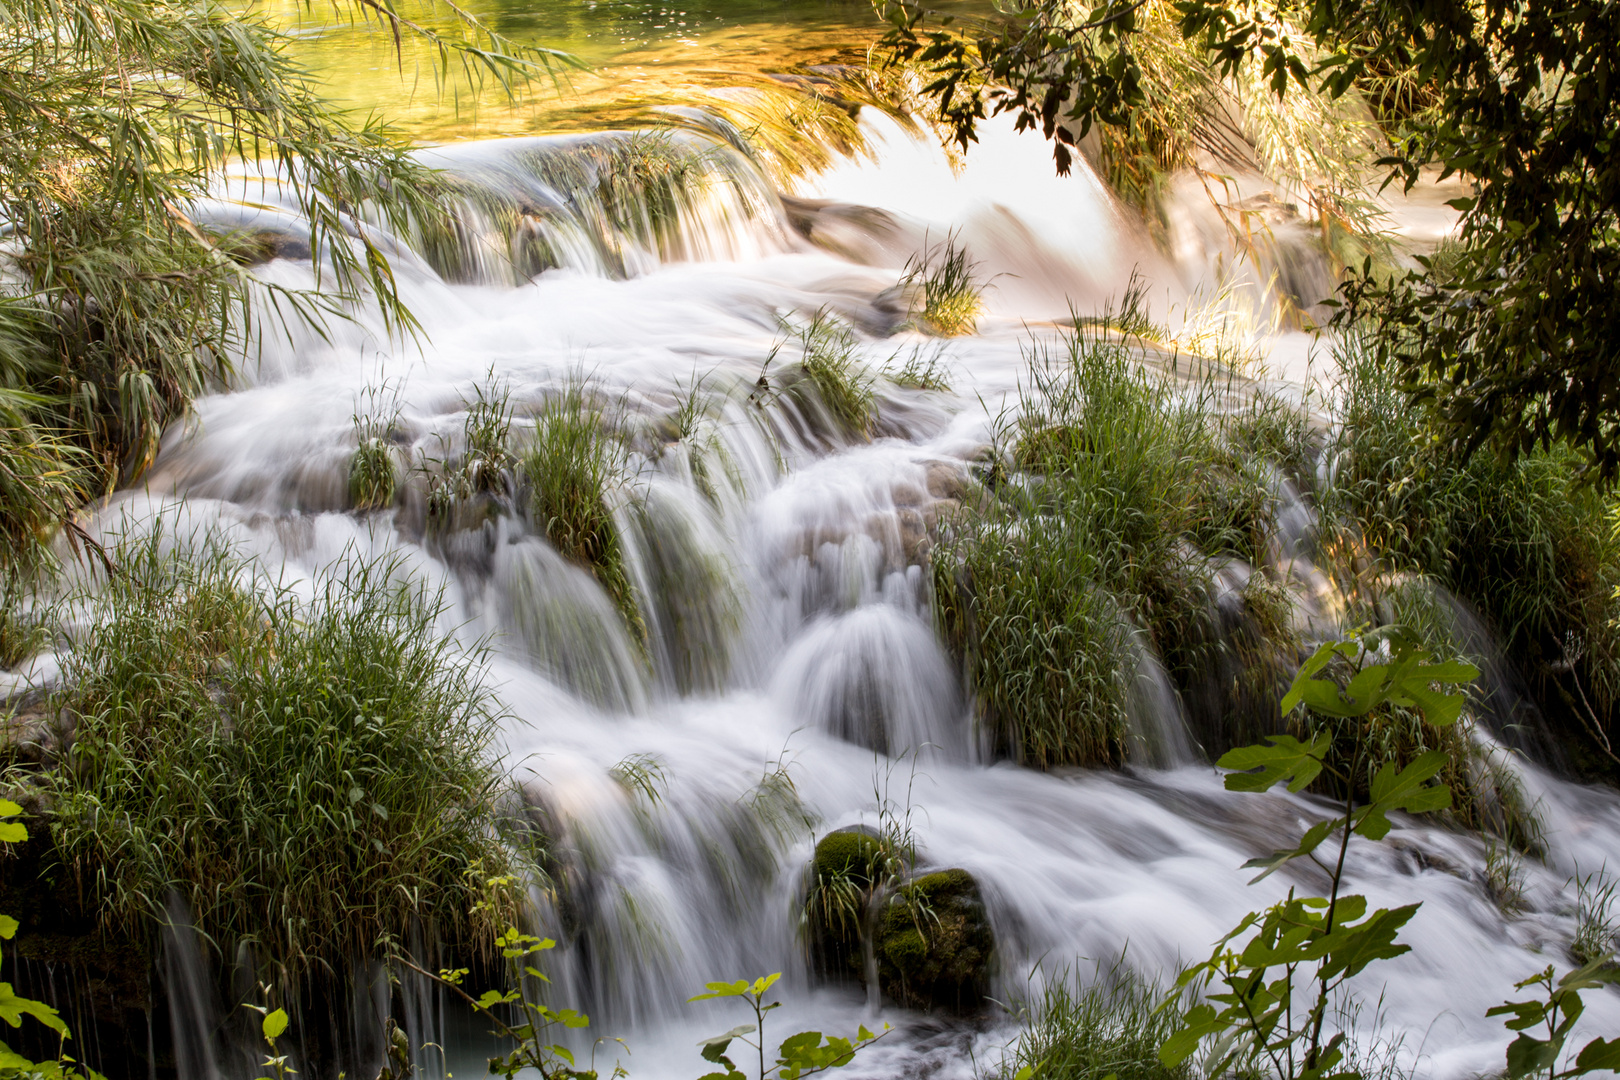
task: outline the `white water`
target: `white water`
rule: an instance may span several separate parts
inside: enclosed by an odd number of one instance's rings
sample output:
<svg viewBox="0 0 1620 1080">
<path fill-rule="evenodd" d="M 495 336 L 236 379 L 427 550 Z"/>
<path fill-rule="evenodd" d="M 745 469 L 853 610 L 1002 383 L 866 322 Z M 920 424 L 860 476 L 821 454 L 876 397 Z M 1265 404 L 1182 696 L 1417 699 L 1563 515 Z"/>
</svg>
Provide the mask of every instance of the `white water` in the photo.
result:
<svg viewBox="0 0 1620 1080">
<path fill-rule="evenodd" d="M 524 284 L 447 284 L 419 269 L 401 287 L 426 330 L 420 347 L 345 328 L 332 341 L 268 342 L 231 391 L 201 400 L 191 429 L 172 433 L 145 491 L 120 496 L 99 518 L 108 529 L 184 498 L 190 521 L 219 526 L 268 563 L 311 572 L 351 550 L 402 555 L 414 574 L 449 591 L 459 635 L 498 634 L 497 689 L 509 711 L 504 760 L 553 817 L 577 875 L 569 896 L 580 933 L 556 953 L 559 997 L 596 1017 L 593 1034 L 625 1037 L 632 1075 L 656 1080 L 699 1075 L 698 1039 L 741 1021 L 714 1003 L 682 1004 L 708 980 L 783 971 L 787 1000 L 777 1034 L 812 1026 L 848 1031 L 867 1015 L 853 992 L 814 990 L 796 936 L 795 899 L 813 835 L 770 811 L 760 780 L 784 764 L 820 832 L 907 809 L 926 865 L 967 868 L 982 882 L 1000 948 L 997 998 L 1030 995 L 1046 975 L 1117 959 L 1154 976 L 1199 957 L 1245 913 L 1315 880 L 1281 874 L 1251 887 L 1241 866 L 1324 810 L 1312 799 L 1228 794 L 1187 743 L 1173 692 L 1149 679 L 1138 699 L 1138 731 L 1169 770 L 1049 775 L 983 759 L 950 662 L 934 635 L 914 541 L 945 480 L 981 447 L 1020 376 L 1030 342 L 1053 338 L 1052 319 L 1100 307 L 1140 265 L 1154 284 L 1149 296 L 1171 325 L 1214 288 L 1196 230 L 1182 237 L 1178 264 L 1159 258 L 1091 177 L 1052 178 L 1045 145 L 992 123 L 959 177 L 934 148 L 878 123 L 879 161 L 848 164 L 810 184 L 818 197 L 884 210 L 890 228 L 853 237 L 874 266 L 815 249 L 782 224 L 768 189 L 722 184 L 681 214 L 681 260 L 623 241 L 611 253 L 581 225 L 557 267 Z M 426 547 L 401 510 L 361 517 L 342 511 L 354 412 L 370 409 L 384 383 L 401 405 L 399 428 L 424 455 L 457 445 L 465 403 L 494 373 L 519 412 L 583 374 L 631 415 L 664 415 L 696 380 L 734 397 L 705 422 L 716 497 L 698 496 L 685 450 L 639 462 L 649 524 L 630 527 L 632 568 L 644 588 L 660 572 L 709 584 L 679 621 L 653 613 L 654 671 L 644 672 L 596 583 L 509 522 Z M 1485 894 L 1482 845 L 1474 838 L 1405 822 L 1382 844 L 1352 843 L 1348 884 L 1378 904 L 1424 903 L 1404 935 L 1413 952 L 1369 971 L 1357 989 L 1384 1011 L 1362 1017 L 1361 1036 L 1401 1041 L 1408 1063 L 1441 1078 L 1500 1068 L 1506 1032 L 1483 1014 L 1528 974 L 1558 962 L 1573 926 L 1570 875 L 1620 861 L 1620 797 L 1568 784 L 1524 765 L 1524 780 L 1545 811 L 1550 856 L 1528 867 L 1528 912 L 1508 920 Z M 870 444 L 838 448 L 786 420 L 766 425 L 738 401 L 784 334 L 777 317 L 829 308 L 870 330 L 893 322 L 885 306 L 908 254 L 955 229 L 995 281 L 978 335 L 939 344 L 955 393 L 888 390 L 882 404 L 890 433 Z M 887 1011 L 902 1031 L 864 1054 L 846 1076 L 966 1076 L 991 1064 L 1015 1028 L 1005 1019 L 957 1029 Z M 657 758 L 667 782 L 657 805 L 633 797 L 608 771 L 633 753 Z M 871 366 L 927 340 L 905 333 L 862 339 Z M 1588 1029 L 1620 1031 L 1620 998 L 1592 997 Z M 308 281 L 308 264 L 277 260 L 261 272 L 291 285 Z M 680 692 L 672 650 L 684 650 L 694 675 Z M 483 271 L 498 280 L 512 261 L 498 249 Z M 1306 354 L 1293 338 L 1269 340 L 1279 357 Z M 452 155 L 506 160 L 499 145 Z"/>
</svg>

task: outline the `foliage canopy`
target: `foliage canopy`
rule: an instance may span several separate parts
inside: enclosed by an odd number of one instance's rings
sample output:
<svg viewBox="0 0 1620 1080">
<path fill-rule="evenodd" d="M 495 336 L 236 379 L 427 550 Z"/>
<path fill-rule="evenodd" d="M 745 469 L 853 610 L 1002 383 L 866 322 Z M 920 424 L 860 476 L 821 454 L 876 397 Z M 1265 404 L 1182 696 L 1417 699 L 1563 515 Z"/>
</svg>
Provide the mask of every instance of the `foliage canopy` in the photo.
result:
<svg viewBox="0 0 1620 1080">
<path fill-rule="evenodd" d="M 1060 172 L 1089 131 L 1136 131 L 1162 117 L 1153 76 L 1158 36 L 1147 32 L 1168 18 L 1190 51 L 1225 79 L 1263 84 L 1274 98 L 1362 96 L 1370 103 L 1380 131 L 1386 180 L 1410 187 L 1429 171 L 1470 181 L 1474 193 L 1452 203 L 1463 212 L 1459 249 L 1445 271 L 1380 280 L 1368 262 L 1345 283 L 1346 317 L 1376 316 L 1380 352 L 1399 363 L 1409 389 L 1434 405 L 1452 443 L 1468 453 L 1489 442 L 1508 454 L 1563 440 L 1586 452 L 1602 479 L 1620 474 L 1620 369 L 1610 328 L 1620 316 L 1620 163 L 1614 152 L 1620 124 L 1620 9 L 1605 3 L 1522 4 L 1493 0 L 1106 0 L 1090 10 L 1069 0 L 1012 0 L 990 18 L 960 24 L 931 14 L 919 0 L 887 0 L 888 48 L 932 72 L 928 89 L 964 146 L 986 114 L 1012 113 L 1020 129 L 1038 126 L 1052 140 Z"/>
</svg>

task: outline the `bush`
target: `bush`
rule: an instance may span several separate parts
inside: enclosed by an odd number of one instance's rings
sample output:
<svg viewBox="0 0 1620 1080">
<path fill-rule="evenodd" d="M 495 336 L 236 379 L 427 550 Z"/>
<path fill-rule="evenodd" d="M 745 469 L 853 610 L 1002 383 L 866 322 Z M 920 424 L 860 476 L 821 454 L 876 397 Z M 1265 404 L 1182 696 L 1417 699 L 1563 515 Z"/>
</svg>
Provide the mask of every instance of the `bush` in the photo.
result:
<svg viewBox="0 0 1620 1080">
<path fill-rule="evenodd" d="M 438 940 L 468 940 L 470 911 L 482 892 L 473 871 L 499 872 L 510 859 L 497 835 L 497 807 L 505 782 L 486 756 L 497 719 L 480 679 L 480 655 L 460 649 L 437 632 L 438 604 L 415 589 L 393 582 L 389 564 L 344 562 L 322 577 L 307 606 L 239 564 L 214 540 L 190 558 L 163 555 L 157 538 L 118 549 L 118 571 L 88 603 L 96 621 L 66 655 L 59 704 L 78 720 L 73 748 L 59 769 L 39 779 L 54 805 L 53 834 L 57 847 L 80 881 L 94 893 L 109 925 L 138 939 L 148 934 L 172 892 L 185 901 L 199 931 L 227 957 L 238 944 L 254 944 L 261 960 L 290 975 L 371 955 L 380 938 L 423 925 Z"/>
<path fill-rule="evenodd" d="M 1365 553 L 1382 572 L 1426 574 L 1480 611 L 1529 685 L 1543 711 L 1569 734 L 1576 766 L 1611 776 L 1619 775 L 1608 734 L 1620 696 L 1620 609 L 1614 594 L 1620 579 L 1620 546 L 1614 531 L 1614 498 L 1582 482 L 1582 460 L 1563 447 L 1536 449 L 1509 463 L 1482 452 L 1465 459 L 1428 437 L 1425 412 L 1404 396 L 1391 374 L 1362 352 L 1350 351 L 1342 358 L 1341 425 L 1330 447 L 1330 482 L 1323 494 L 1324 516 L 1340 547 Z"/>
<path fill-rule="evenodd" d="M 1208 736 L 1219 743 L 1236 720 L 1225 713 L 1232 686 L 1202 684 L 1225 650 L 1213 618 L 1214 560 L 1233 557 L 1257 566 L 1268 558 L 1274 498 L 1266 447 L 1252 449 L 1255 409 L 1231 415 L 1218 411 L 1211 383 L 1179 387 L 1144 370 L 1138 355 L 1116 336 L 1080 327 L 1068 341 L 1066 355 L 1035 357 L 1017 419 L 1002 433 L 991 478 L 999 497 L 983 509 L 970 509 L 948 527 L 934 556 L 937 608 L 944 636 L 960 657 L 989 727 L 1006 748 L 1036 766 L 1118 764 L 1127 756 L 1129 710 L 1142 646 L 1155 650 L 1180 686 L 1203 686 L 1215 712 Z M 1249 622 L 1266 625 L 1262 589 L 1244 595 Z M 1245 702 L 1275 725 L 1275 699 Z M 1000 475 L 1010 463 L 1017 475 Z"/>
</svg>

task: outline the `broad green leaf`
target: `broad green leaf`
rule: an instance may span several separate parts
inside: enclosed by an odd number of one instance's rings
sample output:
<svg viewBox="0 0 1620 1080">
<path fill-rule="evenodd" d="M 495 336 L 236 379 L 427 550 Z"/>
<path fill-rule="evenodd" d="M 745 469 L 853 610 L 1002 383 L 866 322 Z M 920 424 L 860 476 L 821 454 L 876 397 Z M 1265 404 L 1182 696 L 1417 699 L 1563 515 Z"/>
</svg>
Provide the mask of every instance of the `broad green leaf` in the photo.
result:
<svg viewBox="0 0 1620 1080">
<path fill-rule="evenodd" d="M 1316 824 L 1304 834 L 1297 846 L 1291 849 L 1273 852 L 1270 856 L 1257 857 L 1244 863 L 1242 868 L 1263 868 L 1263 872 L 1248 882 L 1253 884 L 1263 879 L 1293 859 L 1309 855 L 1333 832 L 1343 824 L 1344 818 L 1333 818 Z"/>
<path fill-rule="evenodd" d="M 1415 914 L 1420 905 L 1412 904 L 1394 909 L 1381 909 L 1372 913 L 1363 923 L 1353 927 L 1345 927 L 1343 942 L 1332 947 L 1321 968 L 1322 977 L 1336 977 L 1341 973 L 1351 978 L 1375 960 L 1394 958 L 1410 951 L 1410 946 L 1395 943 L 1396 934 Z"/>
<path fill-rule="evenodd" d="M 0 817 L 9 817 L 18 815 L 23 812 L 23 808 L 18 804 L 8 799 L 0 798 Z"/>
<path fill-rule="evenodd" d="M 15 918 L 5 915 L 0 915 L 0 939 L 9 939 L 13 938 L 20 924 Z"/>
<path fill-rule="evenodd" d="M 1200 1042 L 1208 1035 L 1220 1031 L 1229 1025 L 1222 1021 L 1215 1008 L 1207 1003 L 1201 1003 L 1188 1010 L 1183 1018 L 1183 1028 L 1175 1033 L 1161 1046 L 1158 1056 L 1161 1063 L 1170 1068 L 1176 1068 L 1196 1051 Z"/>
<path fill-rule="evenodd" d="M 1509 1030 L 1518 1031 L 1527 1030 L 1541 1024 L 1546 1016 L 1547 1003 L 1537 1001 L 1508 1003 L 1488 1009 L 1485 1016 L 1511 1015 L 1515 1018 L 1503 1022 Z"/>
<path fill-rule="evenodd" d="M 274 1040 L 285 1032 L 289 1023 L 288 1014 L 282 1009 L 278 1008 L 264 1016 L 261 1027 L 264 1037 L 268 1040 Z"/>
<path fill-rule="evenodd" d="M 1254 745 L 1236 748 L 1223 755 L 1216 765 L 1232 771 L 1224 779 L 1227 790 L 1257 792 L 1267 790 L 1278 782 L 1288 780 L 1288 791 L 1297 793 L 1310 783 L 1321 771 L 1323 758 L 1331 745 L 1331 737 L 1323 732 L 1306 744 L 1289 735 L 1267 736 L 1270 746 Z"/>
<path fill-rule="evenodd" d="M 1597 1038 L 1587 1044 L 1578 1054 L 1575 1064 L 1576 1069 L 1581 1073 L 1601 1070 L 1620 1071 L 1620 1038 L 1609 1040 Z"/>
<path fill-rule="evenodd" d="M 702 1055 L 705 1060 L 718 1063 L 724 1060 L 723 1056 L 731 1041 L 741 1036 L 752 1033 L 756 1028 L 752 1025 L 740 1025 L 723 1034 L 706 1039 L 699 1043 Z"/>
<path fill-rule="evenodd" d="M 723 997 L 741 996 L 749 992 L 750 984 L 748 980 L 744 979 L 732 983 L 720 982 L 712 982 L 706 983 L 707 992 L 688 999 L 688 1003 L 697 1001 Z"/>
<path fill-rule="evenodd" d="M 0 822 L 0 842 L 11 843 L 19 843 L 28 839 L 27 827 L 20 823 L 12 822 Z"/>
<path fill-rule="evenodd" d="M 1620 974 L 1611 963 L 1614 953 L 1606 953 L 1590 961 L 1582 967 L 1568 973 L 1559 980 L 1558 985 L 1561 990 L 1580 990 L 1620 981 Z"/>
<path fill-rule="evenodd" d="M 1416 813 L 1442 809 L 1451 805 L 1450 789 L 1443 785 L 1424 786 L 1426 782 L 1450 763 L 1449 756 L 1439 751 L 1427 751 L 1398 772 L 1393 763 L 1386 763 L 1376 775 L 1370 788 L 1371 804 L 1359 813 L 1355 831 L 1369 839 L 1380 840 L 1389 832 L 1391 826 L 1385 814 L 1393 809 Z"/>
<path fill-rule="evenodd" d="M 1561 1046 L 1561 1040 L 1557 1043 L 1547 1040 L 1536 1039 L 1526 1034 L 1520 1034 L 1508 1047 L 1506 1056 L 1507 1068 L 1506 1076 L 1511 1080 L 1518 1080 L 1523 1077 L 1548 1071 L 1555 1065 Z"/>
<path fill-rule="evenodd" d="M 22 1017 L 27 1014 L 65 1038 L 68 1033 L 68 1028 L 58 1015 L 55 1009 L 44 1003 L 16 995 L 10 983 L 0 982 L 0 1017 L 13 1027 L 20 1027 Z"/>
</svg>

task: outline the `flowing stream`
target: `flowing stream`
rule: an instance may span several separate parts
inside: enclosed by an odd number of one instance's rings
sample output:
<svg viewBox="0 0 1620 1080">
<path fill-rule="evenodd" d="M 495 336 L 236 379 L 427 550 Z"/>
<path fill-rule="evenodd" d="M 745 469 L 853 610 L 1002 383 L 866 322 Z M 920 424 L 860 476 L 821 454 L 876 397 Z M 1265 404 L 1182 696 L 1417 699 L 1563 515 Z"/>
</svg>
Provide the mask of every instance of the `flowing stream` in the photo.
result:
<svg viewBox="0 0 1620 1080">
<path fill-rule="evenodd" d="M 566 866 L 567 915 L 536 901 L 561 945 L 553 957 L 557 999 L 591 1013 L 594 1034 L 625 1038 L 631 1075 L 652 1080 L 700 1075 L 698 1040 L 743 1020 L 717 1003 L 684 1004 L 708 980 L 785 972 L 778 1035 L 807 1026 L 842 1032 L 873 1019 L 857 990 L 815 987 L 798 938 L 796 902 L 814 838 L 840 825 L 909 823 L 924 866 L 966 868 L 981 882 L 998 945 L 994 997 L 1008 1004 L 1037 994 L 1042 981 L 1124 962 L 1157 978 L 1200 956 L 1246 912 L 1316 880 L 1280 874 L 1252 887 L 1240 866 L 1325 811 L 1313 798 L 1228 794 L 1186 730 L 1176 694 L 1149 662 L 1135 713 L 1139 759 L 1123 772 L 1038 773 L 985 755 L 954 666 L 935 634 L 919 544 L 1015 395 L 1031 349 L 1057 341 L 1063 319 L 1102 308 L 1141 270 L 1155 314 L 1174 328 L 1206 319 L 1230 253 L 1190 199 L 1172 260 L 1160 254 L 1085 168 L 1058 179 L 1042 142 L 993 122 L 957 172 L 934 142 L 869 109 L 862 116 L 872 155 L 841 158 L 786 199 L 712 124 L 657 137 L 695 165 L 672 196 L 607 206 L 593 171 L 641 135 L 603 133 L 456 143 L 426 153 L 469 185 L 454 251 L 395 255 L 403 296 L 424 327 L 417 342 L 392 340 L 366 313 L 326 337 L 266 329 L 230 389 L 199 401 L 193 423 L 172 433 L 143 490 L 121 494 L 99 516 L 103 530 L 169 511 L 223 531 L 265 562 L 308 574 L 352 551 L 393 557 L 453 600 L 446 627 L 469 640 L 492 634 L 507 765 L 550 819 Z M 1358 1035 L 1399 1045 L 1404 1061 L 1440 1078 L 1499 1068 L 1507 1033 L 1483 1013 L 1562 952 L 1575 924 L 1570 876 L 1620 861 L 1620 798 L 1516 763 L 1548 826 L 1548 859 L 1527 864 L 1527 910 L 1508 919 L 1486 894 L 1483 845 L 1474 837 L 1404 820 L 1386 842 L 1351 844 L 1348 883 L 1377 904 L 1424 903 L 1403 937 L 1414 951 L 1363 976 Z M 460 452 L 465 413 L 480 391 L 508 395 L 517 440 L 549 396 L 580 385 L 630 433 L 629 480 L 616 514 L 650 642 L 645 662 L 602 587 L 509 515 L 497 513 L 441 536 L 426 530 L 420 491 L 386 512 L 348 512 L 347 478 L 358 416 L 380 419 L 402 461 L 425 463 Z M 879 387 L 880 433 L 871 442 L 839 440 L 809 406 L 749 404 L 768 356 L 794 360 L 799 328 L 821 311 L 855 327 L 857 356 L 873 371 L 928 357 L 949 373 L 950 392 Z M 884 1010 L 897 1029 L 844 1075 L 966 1077 L 993 1066 L 1017 1023 L 1001 1014 L 967 1024 Z M 967 247 L 991 283 L 977 334 L 936 340 L 904 328 L 898 287 L 908 258 L 949 236 Z M 1267 384 L 1297 394 L 1315 370 L 1311 340 L 1267 323 L 1265 297 L 1252 287 L 1247 327 L 1231 330 L 1268 361 Z M 269 189 L 244 192 L 239 179 L 223 183 L 212 217 L 298 234 Z M 650 801 L 613 777 L 626 759 L 657 763 L 659 798 Z M 308 285 L 309 260 L 288 256 L 258 269 L 279 284 Z M 1592 997 L 1591 1030 L 1620 1031 L 1620 998 Z M 525 225 L 508 236 L 489 223 L 515 204 Z M 673 419 L 687 400 L 705 401 L 676 436 Z M 200 1076 L 222 1067 L 203 1053 L 190 1067 Z"/>
</svg>

